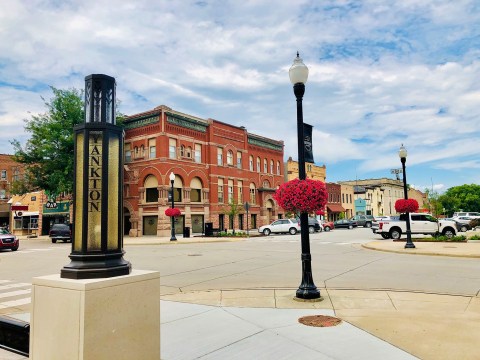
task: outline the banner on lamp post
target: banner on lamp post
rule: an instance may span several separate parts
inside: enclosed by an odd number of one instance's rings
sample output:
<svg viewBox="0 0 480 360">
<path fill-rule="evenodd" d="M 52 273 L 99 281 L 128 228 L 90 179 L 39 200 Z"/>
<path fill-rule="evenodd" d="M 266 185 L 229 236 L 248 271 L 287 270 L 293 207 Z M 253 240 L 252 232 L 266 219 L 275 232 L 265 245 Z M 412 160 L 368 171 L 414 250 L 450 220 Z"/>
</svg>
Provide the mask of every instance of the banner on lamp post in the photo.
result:
<svg viewBox="0 0 480 360">
<path fill-rule="evenodd" d="M 314 163 L 313 153 L 312 138 L 312 130 L 313 126 L 305 123 L 303 124 L 304 140 L 304 148 L 305 162 Z"/>
</svg>

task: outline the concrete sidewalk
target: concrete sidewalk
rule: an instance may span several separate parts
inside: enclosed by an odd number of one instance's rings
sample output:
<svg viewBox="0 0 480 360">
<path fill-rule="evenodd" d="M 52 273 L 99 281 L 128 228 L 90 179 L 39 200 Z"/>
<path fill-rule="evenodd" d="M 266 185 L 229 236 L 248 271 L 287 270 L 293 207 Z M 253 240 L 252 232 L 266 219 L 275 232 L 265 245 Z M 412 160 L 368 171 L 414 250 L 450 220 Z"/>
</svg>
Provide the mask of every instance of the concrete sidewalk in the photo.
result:
<svg viewBox="0 0 480 360">
<path fill-rule="evenodd" d="M 480 298 L 476 296 L 463 296 L 452 294 L 431 294 L 408 291 L 341 289 L 320 288 L 323 302 L 299 302 L 294 299 L 296 288 L 267 289 L 249 288 L 240 290 L 224 289 L 217 290 L 165 293 L 161 294 L 161 349 L 162 359 L 286 359 L 299 356 L 308 356 L 313 359 L 480 359 L 480 350 L 477 345 L 477 336 L 480 332 Z M 480 243 L 436 243 L 415 241 L 416 249 L 404 249 L 404 243 L 385 240 L 371 242 L 364 245 L 365 251 L 385 251 L 411 255 L 461 256 L 473 261 L 480 256 Z M 125 237 L 124 241 L 127 246 L 138 244 L 180 246 L 187 243 L 237 241 L 246 241 L 238 238 L 203 238 L 199 237 L 183 238 L 179 236 L 177 242 L 170 242 L 169 238 L 144 237 L 140 238 Z M 330 315 L 344 320 L 340 325 L 326 328 L 304 326 L 297 319 L 306 315 Z M 0 359 L 10 360 L 25 359 L 20 356 L 0 350 Z"/>
</svg>

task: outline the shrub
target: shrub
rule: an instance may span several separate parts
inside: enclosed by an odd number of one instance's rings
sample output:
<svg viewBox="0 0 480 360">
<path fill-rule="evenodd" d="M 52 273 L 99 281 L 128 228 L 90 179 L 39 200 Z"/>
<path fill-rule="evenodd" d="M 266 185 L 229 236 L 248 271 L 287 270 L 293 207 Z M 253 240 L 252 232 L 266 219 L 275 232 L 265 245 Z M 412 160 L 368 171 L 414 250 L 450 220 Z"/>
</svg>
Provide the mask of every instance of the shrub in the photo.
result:
<svg viewBox="0 0 480 360">
<path fill-rule="evenodd" d="M 446 236 L 442 235 L 436 235 L 438 236 L 434 236 L 435 241 L 454 242 L 461 242 L 466 240 L 467 239 L 466 236 L 462 235 L 458 235 L 451 238 L 447 238 Z"/>
<path fill-rule="evenodd" d="M 471 240 L 480 240 L 480 235 L 476 234 L 472 236 L 468 239 Z"/>
</svg>

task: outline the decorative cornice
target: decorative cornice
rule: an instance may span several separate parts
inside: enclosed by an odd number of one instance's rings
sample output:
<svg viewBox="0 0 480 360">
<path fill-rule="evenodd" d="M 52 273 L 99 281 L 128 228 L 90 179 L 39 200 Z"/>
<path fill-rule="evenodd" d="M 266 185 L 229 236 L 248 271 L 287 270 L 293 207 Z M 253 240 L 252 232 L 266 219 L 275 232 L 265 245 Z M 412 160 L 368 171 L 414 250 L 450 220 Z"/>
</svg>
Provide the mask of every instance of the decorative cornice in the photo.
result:
<svg viewBox="0 0 480 360">
<path fill-rule="evenodd" d="M 283 143 L 265 138 L 256 135 L 250 134 L 248 134 L 248 142 L 249 144 L 278 151 L 283 151 Z"/>
<path fill-rule="evenodd" d="M 130 120 L 125 121 L 124 126 L 125 130 L 142 127 L 155 123 L 159 122 L 159 118 L 158 114 L 154 114 L 154 115 L 149 114 L 149 115 L 142 117 Z"/>
<path fill-rule="evenodd" d="M 174 125 L 187 128 L 205 133 L 207 131 L 208 123 L 204 122 L 184 116 L 168 112 L 166 112 L 167 118 L 167 122 Z"/>
</svg>

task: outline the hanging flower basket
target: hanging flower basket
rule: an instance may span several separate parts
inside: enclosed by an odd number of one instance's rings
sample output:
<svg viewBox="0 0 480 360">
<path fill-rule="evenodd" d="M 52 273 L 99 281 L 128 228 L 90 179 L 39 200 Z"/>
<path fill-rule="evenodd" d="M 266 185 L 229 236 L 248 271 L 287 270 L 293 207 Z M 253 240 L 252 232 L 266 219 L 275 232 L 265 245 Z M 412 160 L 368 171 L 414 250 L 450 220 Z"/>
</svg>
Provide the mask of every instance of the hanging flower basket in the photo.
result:
<svg viewBox="0 0 480 360">
<path fill-rule="evenodd" d="M 398 199 L 395 203 L 395 210 L 399 213 L 410 213 L 415 212 L 419 209 L 419 205 L 416 199 Z"/>
<path fill-rule="evenodd" d="M 297 213 L 305 212 L 310 213 L 319 211 L 323 211 L 328 199 L 328 195 L 325 184 L 321 181 L 309 179 L 301 180 L 295 179 L 281 185 L 276 191 L 273 197 L 281 207 L 287 211 Z"/>
<path fill-rule="evenodd" d="M 171 217 L 177 217 L 181 215 L 181 213 L 179 209 L 177 208 L 167 208 L 165 211 L 165 215 Z"/>
</svg>

